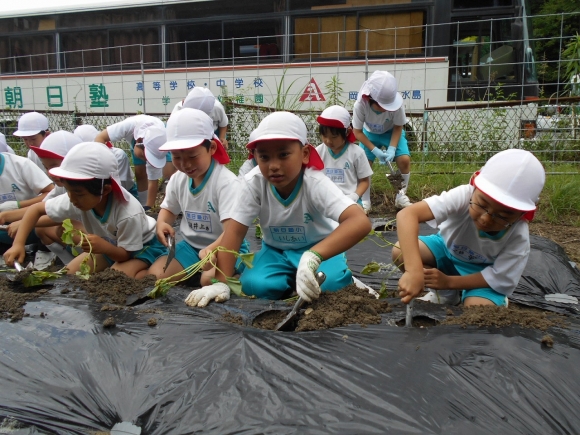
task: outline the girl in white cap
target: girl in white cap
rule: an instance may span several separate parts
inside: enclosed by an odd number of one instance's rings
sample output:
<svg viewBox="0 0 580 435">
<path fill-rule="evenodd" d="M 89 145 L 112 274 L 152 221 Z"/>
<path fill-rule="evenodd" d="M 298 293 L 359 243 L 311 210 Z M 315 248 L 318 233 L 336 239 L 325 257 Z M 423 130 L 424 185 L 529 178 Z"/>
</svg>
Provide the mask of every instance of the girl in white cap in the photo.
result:
<svg viewBox="0 0 580 435">
<path fill-rule="evenodd" d="M 463 300 L 464 305 L 494 305 L 507 306 L 508 298 L 514 290 L 526 265 L 530 250 L 528 221 L 532 220 L 545 180 L 545 172 L 539 160 L 530 152 L 511 148 L 494 155 L 481 170 L 473 175 L 470 184 L 460 186 L 412 205 L 397 214 L 397 230 L 399 241 L 392 252 L 392 259 L 404 273 L 399 281 L 399 293 L 404 303 L 408 303 L 426 288 L 432 289 L 423 299 L 430 302 L 456 304 Z M 418 237 L 420 222 L 426 222 L 439 228 L 439 234 Z"/>
<path fill-rule="evenodd" d="M 35 205 L 28 210 L 22 220 L 12 247 L 3 255 L 9 266 L 16 260 L 21 262 L 25 258 L 24 241 L 43 215 L 47 215 L 54 224 L 60 223 L 67 219 L 75 219 L 81 221 L 88 234 L 81 246 L 84 252 L 67 264 L 68 274 L 75 274 L 90 251 L 94 256 L 94 263 L 89 257 L 88 264 L 92 272 L 102 271 L 109 266 L 126 274 L 131 277 L 135 277 L 139 271 L 147 269 L 158 257 L 166 252 L 164 246 L 159 243 L 155 236 L 155 220 L 147 215 L 138 201 L 121 186 L 117 171 L 117 163 L 114 156 L 104 144 L 92 142 L 85 142 L 73 147 L 65 157 L 60 166 L 50 169 L 51 176 L 59 177 L 69 193 Z"/>
<path fill-rule="evenodd" d="M 21 138 L 27 148 L 34 146 L 39 147 L 43 141 L 50 133 L 48 119 L 40 113 L 36 112 L 30 112 L 21 116 L 18 121 L 18 129 L 13 134 L 13 135 Z M 33 162 L 46 174 L 46 171 L 39 158 L 29 148 L 27 156 Z"/>
<path fill-rule="evenodd" d="M 235 201 L 239 194 L 239 182 L 236 176 L 224 166 L 231 161 L 223 146 L 214 134 L 212 122 L 208 115 L 197 109 L 183 108 L 171 115 L 167 123 L 167 142 L 159 149 L 172 152 L 174 163 L 178 171 L 169 181 L 157 221 L 157 238 L 166 245 L 168 236 L 175 236 L 173 225 L 179 214 L 183 213 L 180 229 L 184 239 L 176 245 L 175 257 L 165 269 L 167 257 L 160 257 L 147 272 L 160 278 L 164 278 L 178 274 L 186 268 L 205 257 L 219 245 L 223 231 L 229 224 Z M 209 284 L 216 273 L 208 263 L 208 269 L 203 272 L 201 278 L 202 285 Z M 242 247 L 238 246 L 240 252 L 248 252 L 248 246 L 245 242 Z"/>
<path fill-rule="evenodd" d="M 129 158 L 124 150 L 120 148 L 114 147 L 110 141 L 107 141 L 106 144 L 111 150 L 117 159 L 120 179 L 123 187 L 132 194 L 135 198 L 139 199 L 137 185 L 134 180 L 134 174 L 130 164 Z M 76 127 L 73 134 L 81 139 L 82 142 L 94 142 L 96 137 L 100 132 L 92 125 L 84 124 Z"/>
<path fill-rule="evenodd" d="M 324 163 L 326 175 L 351 199 L 362 207 L 361 197 L 370 185 L 370 178 L 373 173 L 372 169 L 363 150 L 354 143 L 356 139 L 353 134 L 350 124 L 350 113 L 343 107 L 335 105 L 325 109 L 317 119 L 319 126 L 319 133 L 322 139 L 323 143 L 316 148 Z"/>
<path fill-rule="evenodd" d="M 363 210 L 342 192 L 322 171 L 324 165 L 317 152 L 307 141 L 307 130 L 303 121 L 294 114 L 287 112 L 275 112 L 264 118 L 259 124 L 254 140 L 246 146 L 253 151 L 258 164 L 243 180 L 243 185 L 220 245 L 230 250 L 237 250 L 254 218 L 259 217 L 263 235 L 262 248 L 254 257 L 252 269 L 246 268 L 240 278 L 244 294 L 269 299 L 281 299 L 295 288 L 301 297 L 307 301 L 318 298 L 321 288 L 314 277 L 318 269 L 327 275 L 321 289 L 329 291 L 336 291 L 352 283 L 352 275 L 347 265 L 344 252 L 365 237 L 372 227 Z M 192 292 L 185 301 L 189 306 L 205 306 L 210 300 L 223 301 L 229 299 L 230 290 L 223 275 L 218 273 L 219 282 Z M 218 252 L 217 266 L 227 277 L 234 274 L 234 257 L 230 253 Z"/>
<path fill-rule="evenodd" d="M 363 84 L 359 92 L 353 110 L 353 131 L 355 136 L 359 141 L 371 165 L 377 157 L 382 165 L 395 160 L 401 173 L 402 179 L 402 187 L 395 198 L 395 205 L 399 210 L 412 204 L 406 194 L 410 177 L 410 155 L 404 129 L 406 118 L 403 100 L 397 89 L 397 83 L 395 77 L 386 71 L 375 71 Z M 362 197 L 363 206 L 367 212 L 371 209 L 370 185 Z"/>
</svg>

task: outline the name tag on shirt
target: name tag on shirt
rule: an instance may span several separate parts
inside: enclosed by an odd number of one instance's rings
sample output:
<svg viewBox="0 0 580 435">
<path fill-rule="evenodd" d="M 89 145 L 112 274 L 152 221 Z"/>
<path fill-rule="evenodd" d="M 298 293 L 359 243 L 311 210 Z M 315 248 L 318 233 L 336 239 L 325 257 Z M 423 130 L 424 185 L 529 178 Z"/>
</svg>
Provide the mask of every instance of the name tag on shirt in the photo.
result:
<svg viewBox="0 0 580 435">
<path fill-rule="evenodd" d="M 344 184 L 345 180 L 345 178 L 344 169 L 334 168 L 325 168 L 325 173 L 328 178 L 336 184 Z"/>
<path fill-rule="evenodd" d="M 276 241 L 286 243 L 302 243 L 306 242 L 305 229 L 301 226 L 275 226 L 270 228 L 272 238 Z"/>
<path fill-rule="evenodd" d="M 0 194 L 0 203 L 3 203 L 7 201 L 16 201 L 17 199 L 15 195 L 15 193 L 11 192 L 9 193 Z"/>
<path fill-rule="evenodd" d="M 374 133 L 383 133 L 384 129 L 383 124 L 368 124 L 367 122 L 367 126 L 368 126 L 370 131 Z"/>
<path fill-rule="evenodd" d="M 195 231 L 199 232 L 203 232 L 212 233 L 212 228 L 210 214 L 208 213 L 194 212 L 186 211 L 185 216 L 189 228 Z"/>
</svg>

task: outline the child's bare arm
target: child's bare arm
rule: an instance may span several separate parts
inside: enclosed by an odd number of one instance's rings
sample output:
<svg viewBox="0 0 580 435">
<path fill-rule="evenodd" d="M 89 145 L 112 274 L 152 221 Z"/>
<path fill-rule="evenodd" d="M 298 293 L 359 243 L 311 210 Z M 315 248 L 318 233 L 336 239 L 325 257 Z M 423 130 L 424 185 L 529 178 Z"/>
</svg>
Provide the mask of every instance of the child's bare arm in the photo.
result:
<svg viewBox="0 0 580 435">
<path fill-rule="evenodd" d="M 47 195 L 50 191 L 54 189 L 54 184 L 50 184 L 44 188 L 40 191 L 39 195 L 33 198 L 21 201 L 19 203 L 20 208 L 25 208 L 42 201 Z"/>
<path fill-rule="evenodd" d="M 449 276 L 436 269 L 424 269 L 424 276 L 425 286 L 435 290 L 443 290 L 447 289 L 452 290 L 466 290 L 478 288 L 485 288 L 490 287 L 486 280 L 484 278 L 481 272 L 462 276 Z"/>
<path fill-rule="evenodd" d="M 357 140 L 364 145 L 370 150 L 372 151 L 375 147 L 373 143 L 368 138 L 364 133 L 362 129 L 359 129 L 353 128 L 353 132 Z"/>
<path fill-rule="evenodd" d="M 407 303 L 413 298 L 419 295 L 424 288 L 424 283 L 423 264 L 420 253 L 418 240 L 419 234 L 419 223 L 428 221 L 434 219 L 433 213 L 425 201 L 421 201 L 410 206 L 397 213 L 397 233 L 399 240 L 399 244 L 403 257 L 403 266 L 402 264 L 403 275 L 399 281 L 399 294 L 402 298 L 402 302 Z"/>
<path fill-rule="evenodd" d="M 175 232 L 172 226 L 175 221 L 176 217 L 173 213 L 166 209 L 162 208 L 159 213 L 157 220 L 156 229 L 156 233 L 157 237 L 161 243 L 165 246 L 167 246 L 167 242 L 166 237 L 168 235 L 174 236 Z"/>
<path fill-rule="evenodd" d="M 128 261 L 131 257 L 131 253 L 123 248 L 116 246 L 99 236 L 94 234 L 87 234 L 80 245 L 84 252 L 91 252 L 94 254 L 102 254 L 106 255 L 115 262 L 123 262 Z"/>
<path fill-rule="evenodd" d="M 28 207 L 26 212 L 22 219 L 15 238 L 12 247 L 5 252 L 4 257 L 5 260 L 8 265 L 12 266 L 15 260 L 21 262 L 24 260 L 25 254 L 25 243 L 30 233 L 34 228 L 40 217 L 46 214 L 45 203 L 41 202 Z"/>
<path fill-rule="evenodd" d="M 232 219 L 230 219 L 222 235 L 221 246 L 229 250 L 237 252 L 238 251 L 247 232 L 248 227 Z M 234 255 L 226 252 L 218 252 L 217 259 L 217 263 L 216 278 L 223 282 L 226 282 L 226 276 L 231 277 L 234 273 L 236 259 Z"/>
<path fill-rule="evenodd" d="M 370 177 L 366 177 L 364 178 L 358 179 L 357 187 L 355 192 L 359 197 L 359 198 L 363 196 L 364 193 L 368 188 L 370 184 Z"/>
<path fill-rule="evenodd" d="M 105 129 L 100 132 L 97 135 L 94 140 L 96 142 L 104 143 L 104 144 L 108 141 L 110 141 L 110 138 L 107 129 Z"/>
<path fill-rule="evenodd" d="M 344 210 L 339 218 L 339 226 L 329 235 L 311 248 L 311 250 L 319 254 L 324 261 L 338 254 L 346 251 L 368 235 L 372 228 L 370 221 L 362 209 L 355 205 L 351 205 Z"/>
</svg>

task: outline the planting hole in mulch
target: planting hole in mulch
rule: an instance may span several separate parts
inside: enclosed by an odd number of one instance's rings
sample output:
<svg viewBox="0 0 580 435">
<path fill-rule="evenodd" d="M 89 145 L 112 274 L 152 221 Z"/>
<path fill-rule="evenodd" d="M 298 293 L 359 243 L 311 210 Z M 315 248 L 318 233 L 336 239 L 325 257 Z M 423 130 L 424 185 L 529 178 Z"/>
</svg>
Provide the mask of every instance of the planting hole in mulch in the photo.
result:
<svg viewBox="0 0 580 435">
<path fill-rule="evenodd" d="M 364 325 L 381 323 L 381 313 L 390 312 L 391 309 L 387 301 L 377 299 L 365 289 L 360 289 L 354 285 L 350 285 L 336 292 L 326 292 L 321 294 L 320 298 L 307 305 L 300 311 L 296 323 L 288 329 L 296 331 L 308 331 L 332 328 L 354 324 Z M 251 326 L 256 328 L 272 330 L 285 318 L 288 312 L 284 311 L 266 311 L 255 318 Z M 289 308 L 293 305 L 295 301 L 291 301 Z"/>
</svg>

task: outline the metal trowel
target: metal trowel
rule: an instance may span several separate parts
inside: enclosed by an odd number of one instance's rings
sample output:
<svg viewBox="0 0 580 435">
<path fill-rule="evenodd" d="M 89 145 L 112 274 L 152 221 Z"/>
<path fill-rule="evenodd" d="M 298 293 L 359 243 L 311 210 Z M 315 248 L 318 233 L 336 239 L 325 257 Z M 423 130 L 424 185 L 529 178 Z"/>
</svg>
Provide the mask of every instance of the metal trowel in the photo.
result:
<svg viewBox="0 0 580 435">
<path fill-rule="evenodd" d="M 294 319 L 298 313 L 298 311 L 301 307 L 306 301 L 300 296 L 292 309 L 283 321 L 282 321 L 276 326 L 274 330 L 277 331 L 283 330 L 283 328 L 290 324 Z M 326 278 L 326 275 L 322 272 L 318 272 L 316 275 L 316 279 L 320 287 Z"/>
</svg>

